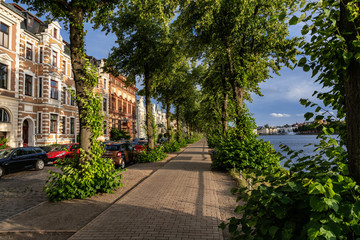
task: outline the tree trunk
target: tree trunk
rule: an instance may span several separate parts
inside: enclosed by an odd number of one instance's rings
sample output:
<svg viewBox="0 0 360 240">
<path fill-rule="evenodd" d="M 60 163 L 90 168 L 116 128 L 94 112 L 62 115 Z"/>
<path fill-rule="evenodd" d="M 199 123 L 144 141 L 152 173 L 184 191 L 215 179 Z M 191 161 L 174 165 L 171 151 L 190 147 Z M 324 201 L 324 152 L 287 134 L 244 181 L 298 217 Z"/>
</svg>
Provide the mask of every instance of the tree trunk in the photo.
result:
<svg viewBox="0 0 360 240">
<path fill-rule="evenodd" d="M 154 132 L 153 125 L 153 121 L 154 121 L 152 112 L 151 99 L 151 90 L 152 78 L 151 80 L 149 69 L 145 69 L 145 80 L 144 78 L 145 86 L 145 93 L 146 113 L 146 125 L 148 141 L 148 145 L 152 150 L 155 146 Z"/>
<path fill-rule="evenodd" d="M 171 106 L 168 102 L 166 105 L 166 116 L 167 132 L 168 138 L 171 143 L 172 139 L 172 135 L 171 122 L 170 120 L 171 114 L 170 110 Z"/>
<path fill-rule="evenodd" d="M 226 133 L 227 133 L 228 129 L 228 99 L 229 95 L 228 92 L 226 76 L 226 72 L 225 71 L 225 76 L 223 76 L 222 81 L 223 88 L 224 94 L 223 94 L 224 96 L 222 110 L 222 124 L 223 132 Z"/>
<path fill-rule="evenodd" d="M 84 11 L 80 8 L 73 8 L 70 19 L 70 46 L 73 72 L 76 90 L 76 95 L 82 99 L 86 100 L 86 91 L 93 91 L 92 87 L 85 82 L 86 75 L 84 69 L 85 63 L 85 59 L 83 58 L 84 48 L 84 37 L 85 35 L 83 22 L 84 20 Z M 85 119 L 86 119 L 87 112 L 85 111 L 84 104 L 80 101 L 76 101 L 77 103 L 79 115 L 80 131 L 79 143 L 81 148 L 86 151 L 91 151 L 91 138 L 92 134 L 91 129 L 88 125 Z"/>
<path fill-rule="evenodd" d="M 360 185 L 360 112 L 359 104 L 360 102 L 360 63 L 353 58 L 353 57 L 347 69 L 344 82 L 345 94 L 346 123 L 346 145 L 348 152 L 348 158 L 349 160 L 348 165 L 350 176 Z M 356 38 L 357 30 L 355 29 L 360 27 L 360 18 L 355 19 L 355 22 L 349 22 L 348 19 L 350 15 L 346 5 L 350 0 L 341 1 L 340 8 L 340 31 L 345 39 L 347 44 L 348 52 L 356 53 L 356 50 L 352 43 Z"/>
<path fill-rule="evenodd" d="M 181 128 L 180 117 L 180 106 L 178 105 L 175 106 L 176 110 L 175 109 L 176 113 L 176 121 L 177 125 L 176 138 L 177 141 L 180 141 L 181 137 L 181 132 L 182 132 Z"/>
<path fill-rule="evenodd" d="M 243 109 L 244 105 L 243 104 L 243 100 L 245 92 L 245 88 L 240 86 L 240 85 L 237 79 L 237 75 L 234 68 L 234 63 L 231 50 L 230 40 L 226 37 L 225 43 L 228 60 L 229 67 L 230 73 L 230 82 L 232 87 L 233 93 L 233 97 L 235 101 L 235 109 L 236 115 L 237 115 L 235 123 L 238 127 L 240 123 L 240 119 L 243 113 Z"/>
</svg>

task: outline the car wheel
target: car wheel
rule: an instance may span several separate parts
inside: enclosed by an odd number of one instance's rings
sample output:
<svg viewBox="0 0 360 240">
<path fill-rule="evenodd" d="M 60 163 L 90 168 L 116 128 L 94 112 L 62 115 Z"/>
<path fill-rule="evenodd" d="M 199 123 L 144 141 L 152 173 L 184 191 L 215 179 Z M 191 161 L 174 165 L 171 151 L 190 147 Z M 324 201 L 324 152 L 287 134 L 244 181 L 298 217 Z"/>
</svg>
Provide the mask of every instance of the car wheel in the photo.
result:
<svg viewBox="0 0 360 240">
<path fill-rule="evenodd" d="M 38 160 L 36 163 L 35 168 L 36 170 L 40 170 L 44 169 L 45 164 L 43 160 Z"/>
<path fill-rule="evenodd" d="M 0 167 L 0 179 L 5 173 L 5 171 L 3 167 Z"/>
<path fill-rule="evenodd" d="M 121 164 L 121 168 L 124 169 L 126 165 L 125 162 L 124 158 L 123 160 L 122 158 Z"/>
</svg>

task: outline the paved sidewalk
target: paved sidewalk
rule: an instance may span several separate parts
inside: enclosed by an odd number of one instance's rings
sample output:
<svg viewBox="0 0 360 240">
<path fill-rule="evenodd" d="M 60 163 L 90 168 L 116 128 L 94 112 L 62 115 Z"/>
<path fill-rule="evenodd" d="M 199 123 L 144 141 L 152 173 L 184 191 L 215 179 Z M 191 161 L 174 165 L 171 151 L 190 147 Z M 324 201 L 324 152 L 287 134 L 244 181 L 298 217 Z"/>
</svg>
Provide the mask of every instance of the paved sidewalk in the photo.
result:
<svg viewBox="0 0 360 240">
<path fill-rule="evenodd" d="M 169 162 L 162 168 L 157 171 L 88 224 L 69 239 L 176 239 L 223 239 L 222 231 L 218 227 L 221 221 L 220 207 L 218 201 L 217 179 L 210 169 L 211 162 L 207 146 L 205 139 L 202 140 L 188 147 L 185 151 Z"/>
</svg>

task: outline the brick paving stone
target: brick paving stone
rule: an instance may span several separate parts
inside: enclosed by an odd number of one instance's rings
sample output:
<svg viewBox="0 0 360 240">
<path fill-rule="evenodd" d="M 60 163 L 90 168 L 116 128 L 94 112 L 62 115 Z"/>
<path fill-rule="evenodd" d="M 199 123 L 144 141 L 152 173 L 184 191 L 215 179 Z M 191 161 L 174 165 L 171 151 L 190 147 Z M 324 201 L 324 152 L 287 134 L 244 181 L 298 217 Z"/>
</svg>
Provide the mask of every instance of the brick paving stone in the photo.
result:
<svg viewBox="0 0 360 240">
<path fill-rule="evenodd" d="M 219 205 L 216 179 L 210 169 L 211 162 L 205 139 L 202 140 L 192 145 L 164 166 L 101 214 L 69 239 L 103 239 L 104 236 L 116 236 L 120 239 L 125 239 L 129 237 L 135 239 L 223 239 L 223 232 L 217 227 L 222 220 Z"/>
</svg>

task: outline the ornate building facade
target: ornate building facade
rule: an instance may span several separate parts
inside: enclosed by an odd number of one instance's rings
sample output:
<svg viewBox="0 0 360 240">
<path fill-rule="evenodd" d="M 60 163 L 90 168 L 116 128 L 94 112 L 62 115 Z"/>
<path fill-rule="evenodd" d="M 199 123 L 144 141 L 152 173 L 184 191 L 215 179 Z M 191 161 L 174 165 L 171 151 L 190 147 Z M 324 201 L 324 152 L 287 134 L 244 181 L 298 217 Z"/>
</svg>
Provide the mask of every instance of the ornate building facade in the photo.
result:
<svg viewBox="0 0 360 240">
<path fill-rule="evenodd" d="M 1 28 L 0 36 L 1 74 L 3 83 L 0 87 L 0 114 L 4 116 L 0 121 L 0 138 L 8 138 L 10 146 L 42 145 L 52 143 L 75 142 L 78 131 L 77 108 L 70 94 L 75 88 L 71 72 L 70 53 L 66 43 L 62 39 L 60 32 L 61 26 L 56 22 L 47 25 L 18 5 L 1 2 L 0 7 L 2 12 L 0 16 Z"/>
<path fill-rule="evenodd" d="M 71 93 L 75 93 L 75 85 L 73 78 L 70 55 L 70 50 L 67 43 L 63 40 L 60 34 L 61 26 L 56 22 L 45 24 L 20 6 L 16 4 L 6 3 L 0 0 L 0 140 L 5 138 L 9 140 L 8 145 L 12 147 L 43 145 L 57 143 L 65 143 L 76 142 L 79 131 L 78 110 Z M 101 72 L 102 61 L 91 58 L 89 60 L 98 66 L 100 77 L 96 91 L 103 96 L 103 108 L 106 118 L 105 122 L 106 128 L 104 135 L 100 140 L 109 140 L 109 131 L 115 119 L 121 119 L 119 127 L 135 136 L 136 119 L 135 115 L 136 103 L 136 87 L 125 87 L 123 83 L 124 77 L 115 78 L 108 74 Z M 112 109 L 111 100 L 115 93 L 117 101 L 116 109 Z"/>
<path fill-rule="evenodd" d="M 137 127 L 138 131 L 136 137 L 139 138 L 147 138 L 147 134 L 145 129 L 146 123 L 146 119 L 145 118 L 146 114 L 146 110 L 143 97 L 139 97 L 137 108 Z M 162 110 L 161 111 L 160 105 L 152 104 L 152 113 L 154 118 L 154 122 L 156 127 L 156 131 L 157 135 L 166 133 L 166 114 L 167 113 Z"/>
<path fill-rule="evenodd" d="M 136 137 L 137 130 L 136 105 L 136 94 L 138 89 L 134 86 L 126 86 L 125 82 L 126 80 L 125 76 L 120 75 L 116 77 L 110 74 L 109 77 L 109 104 L 109 116 L 110 128 L 114 128 L 122 130 L 129 134 L 132 139 Z"/>
</svg>

